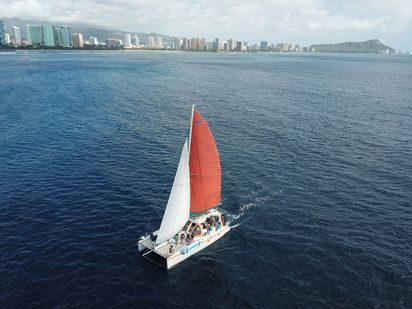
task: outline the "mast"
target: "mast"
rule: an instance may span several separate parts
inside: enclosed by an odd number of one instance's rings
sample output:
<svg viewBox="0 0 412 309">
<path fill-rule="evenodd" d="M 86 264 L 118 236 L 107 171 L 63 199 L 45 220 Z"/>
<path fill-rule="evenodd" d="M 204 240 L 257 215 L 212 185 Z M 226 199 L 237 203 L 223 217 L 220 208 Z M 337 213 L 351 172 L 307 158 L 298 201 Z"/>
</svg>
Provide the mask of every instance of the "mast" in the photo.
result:
<svg viewBox="0 0 412 309">
<path fill-rule="evenodd" d="M 189 165 L 190 149 L 194 112 L 194 103 L 192 107 L 191 121 L 189 139 L 185 141 L 182 151 L 174 181 L 159 230 L 156 241 L 156 245 L 161 243 L 172 237 L 180 230 L 181 230 L 189 218 L 190 210 L 190 169 Z"/>
<path fill-rule="evenodd" d="M 188 156 L 189 158 L 188 159 L 190 160 L 191 141 L 192 135 L 193 122 L 194 110 L 195 106 L 193 103 L 192 106 L 191 117 L 190 128 L 189 137 L 188 144 L 189 142 L 188 146 L 188 150 L 189 156 Z"/>
</svg>

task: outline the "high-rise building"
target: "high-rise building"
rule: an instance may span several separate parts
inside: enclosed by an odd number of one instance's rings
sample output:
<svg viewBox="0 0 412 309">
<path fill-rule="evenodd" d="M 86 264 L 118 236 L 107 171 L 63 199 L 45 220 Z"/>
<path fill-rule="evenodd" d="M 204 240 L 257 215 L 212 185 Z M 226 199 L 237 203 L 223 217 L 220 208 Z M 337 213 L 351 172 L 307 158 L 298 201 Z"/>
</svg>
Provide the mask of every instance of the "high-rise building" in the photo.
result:
<svg viewBox="0 0 412 309">
<path fill-rule="evenodd" d="M 54 47 L 55 45 L 55 43 L 53 31 L 53 27 L 49 25 L 42 25 L 42 29 L 43 41 L 42 45 L 45 46 L 50 47 Z"/>
<path fill-rule="evenodd" d="M 218 50 L 219 40 L 216 38 L 213 42 L 213 50 Z"/>
<path fill-rule="evenodd" d="M 266 41 L 261 41 L 260 46 L 260 50 L 263 51 L 267 51 L 268 49 L 268 42 Z"/>
<path fill-rule="evenodd" d="M 91 36 L 89 39 L 89 44 L 93 46 L 97 46 L 99 43 L 96 37 Z"/>
<path fill-rule="evenodd" d="M 62 46 L 61 37 L 61 35 L 60 26 L 53 26 L 53 32 L 54 36 L 55 46 L 60 47 Z"/>
<path fill-rule="evenodd" d="M 216 50 L 222 50 L 224 47 L 224 41 L 222 39 L 216 38 L 213 43 L 213 49 Z"/>
<path fill-rule="evenodd" d="M 28 45 L 36 46 L 40 46 L 43 45 L 43 35 L 42 26 L 40 25 L 26 25 L 26 30 Z"/>
<path fill-rule="evenodd" d="M 282 52 L 287 52 L 289 49 L 289 44 L 287 43 L 281 43 L 277 44 L 277 49 Z"/>
<path fill-rule="evenodd" d="M 190 47 L 189 39 L 185 38 L 183 38 L 183 48 L 184 50 L 188 50 Z"/>
<path fill-rule="evenodd" d="M 131 42 L 132 46 L 137 47 L 139 46 L 139 39 L 137 35 L 133 35 L 131 39 Z"/>
<path fill-rule="evenodd" d="M 205 48 L 207 50 L 214 50 L 215 44 L 214 40 L 213 42 L 207 42 Z"/>
<path fill-rule="evenodd" d="M 11 43 L 10 34 L 11 33 L 5 32 L 5 44 L 10 44 Z"/>
<path fill-rule="evenodd" d="M 109 38 L 107 39 L 106 40 L 106 46 L 110 48 L 121 48 L 121 47 L 123 44 L 123 42 L 117 38 Z"/>
<path fill-rule="evenodd" d="M 191 38 L 190 40 L 189 38 L 189 48 L 193 50 L 197 49 L 196 48 L 196 43 L 195 39 L 196 40 L 195 38 Z"/>
<path fill-rule="evenodd" d="M 206 46 L 206 40 L 203 38 L 199 40 L 199 50 L 205 50 Z"/>
<path fill-rule="evenodd" d="M 216 45 L 216 49 L 218 50 L 222 50 L 224 47 L 224 41 L 221 39 L 217 39 L 219 38 L 215 39 Z"/>
<path fill-rule="evenodd" d="M 273 43 L 272 43 L 269 48 L 269 50 L 274 51 L 276 50 L 276 45 Z"/>
<path fill-rule="evenodd" d="M 239 40 L 236 44 L 236 51 L 241 52 L 245 50 L 245 46 L 244 42 L 240 41 Z"/>
<path fill-rule="evenodd" d="M 71 41 L 71 35 L 70 28 L 67 26 L 54 26 L 53 29 L 54 34 L 55 46 L 61 47 L 65 47 L 67 48 L 72 46 Z"/>
<path fill-rule="evenodd" d="M 174 49 L 177 50 L 181 50 L 182 48 L 182 44 L 183 42 L 181 38 L 176 37 L 174 40 Z"/>
<path fill-rule="evenodd" d="M 200 39 L 198 38 L 192 38 L 190 41 L 190 49 L 195 50 L 199 50 L 199 43 Z"/>
<path fill-rule="evenodd" d="M 72 34 L 73 48 L 83 48 L 84 44 L 83 39 L 83 37 L 81 33 L 74 33 Z"/>
<path fill-rule="evenodd" d="M 124 44 L 125 46 L 129 46 L 133 45 L 131 43 L 131 35 L 127 33 L 124 35 Z"/>
<path fill-rule="evenodd" d="M 5 43 L 5 31 L 4 24 L 2 20 L 0 20 L 0 45 L 4 45 Z"/>
<path fill-rule="evenodd" d="M 225 41 L 221 39 L 219 39 L 218 43 L 218 47 L 221 51 L 222 50 L 224 49 L 224 45 Z"/>
<path fill-rule="evenodd" d="M 233 39 L 229 39 L 228 42 L 228 50 L 232 51 L 235 50 L 236 46 L 236 41 Z"/>
<path fill-rule="evenodd" d="M 155 39 L 153 36 L 148 36 L 148 40 L 147 47 L 150 48 L 156 48 Z"/>
<path fill-rule="evenodd" d="M 62 45 L 64 47 L 71 47 L 72 45 L 71 34 L 70 27 L 68 26 L 61 26 L 60 29 L 61 33 Z"/>
<path fill-rule="evenodd" d="M 13 43 L 13 44 L 17 45 L 21 45 L 21 34 L 20 27 L 14 26 L 12 27 Z"/>
<path fill-rule="evenodd" d="M 156 44 L 156 48 L 161 49 L 163 49 L 164 48 L 163 43 L 163 38 L 161 37 L 157 37 Z"/>
</svg>

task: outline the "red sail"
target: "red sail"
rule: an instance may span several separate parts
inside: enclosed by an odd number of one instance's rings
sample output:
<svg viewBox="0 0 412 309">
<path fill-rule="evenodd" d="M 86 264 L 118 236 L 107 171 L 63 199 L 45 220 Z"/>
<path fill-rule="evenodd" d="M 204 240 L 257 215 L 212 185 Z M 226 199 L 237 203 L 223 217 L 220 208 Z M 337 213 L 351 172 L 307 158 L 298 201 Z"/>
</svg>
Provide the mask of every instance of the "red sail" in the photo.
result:
<svg viewBox="0 0 412 309">
<path fill-rule="evenodd" d="M 192 213 L 201 212 L 216 206 L 220 203 L 221 187 L 221 172 L 220 159 L 214 138 L 207 123 L 203 118 L 198 111 L 194 110 L 193 117 L 190 153 L 190 173 L 191 195 L 190 210 Z"/>
</svg>

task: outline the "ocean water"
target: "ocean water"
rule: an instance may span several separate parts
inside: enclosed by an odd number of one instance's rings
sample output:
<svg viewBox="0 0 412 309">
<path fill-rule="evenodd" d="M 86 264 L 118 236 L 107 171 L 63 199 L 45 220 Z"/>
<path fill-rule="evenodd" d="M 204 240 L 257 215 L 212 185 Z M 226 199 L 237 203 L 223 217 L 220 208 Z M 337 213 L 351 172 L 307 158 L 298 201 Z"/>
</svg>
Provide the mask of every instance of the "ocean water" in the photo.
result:
<svg viewBox="0 0 412 309">
<path fill-rule="evenodd" d="M 123 308 L 127 307 L 282 308 L 291 307 L 412 308 L 412 57 L 402 56 L 310 54 L 304 55 L 153 52 L 39 52 L 0 53 L 0 308 L 7 308 Z M 234 228 L 222 239 L 168 272 L 138 256 L 137 241 L 139 236 L 159 226 L 189 124 L 190 109 L 193 102 L 208 121 L 216 139 L 223 169 L 222 205 Z"/>
</svg>

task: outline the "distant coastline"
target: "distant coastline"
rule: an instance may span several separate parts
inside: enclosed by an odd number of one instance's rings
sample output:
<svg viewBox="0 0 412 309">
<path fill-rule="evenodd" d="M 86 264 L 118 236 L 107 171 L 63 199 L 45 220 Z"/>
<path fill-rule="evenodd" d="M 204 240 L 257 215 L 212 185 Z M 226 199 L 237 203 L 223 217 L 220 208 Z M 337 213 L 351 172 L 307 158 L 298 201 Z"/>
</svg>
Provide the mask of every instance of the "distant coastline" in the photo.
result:
<svg viewBox="0 0 412 309">
<path fill-rule="evenodd" d="M 77 48 L 69 47 L 71 48 L 59 47 L 44 47 L 22 46 L 14 47 L 16 46 L 0 46 L 0 53 L 4 52 L 19 51 L 64 51 L 68 52 L 73 51 L 111 51 L 139 52 L 146 51 L 153 51 L 162 52 L 166 51 L 173 52 L 183 52 L 206 53 L 262 53 L 285 54 L 316 54 L 320 53 L 347 54 L 369 54 L 392 55 L 411 55 L 407 52 L 400 52 L 388 50 L 383 50 L 379 51 L 373 50 L 350 51 L 343 49 L 338 50 L 334 47 L 320 50 L 304 51 L 260 51 L 262 50 L 246 51 L 210 50 L 176 50 L 172 48 L 164 48 L 160 49 L 154 48 L 135 48 L 113 47 L 89 47 Z"/>
<path fill-rule="evenodd" d="M 319 44 L 311 45 L 311 48 L 318 52 L 343 53 L 365 53 L 388 54 L 395 54 L 400 53 L 392 48 L 384 44 L 377 39 L 368 40 L 363 42 L 347 42 L 335 44 Z"/>
<path fill-rule="evenodd" d="M 391 47 L 384 44 L 377 39 L 373 39 L 361 42 L 347 42 L 335 44 L 313 44 L 305 47 L 298 44 L 288 42 L 274 43 L 263 40 L 259 44 L 246 42 L 241 40 L 231 39 L 224 40 L 219 38 L 209 41 L 203 38 L 190 38 L 153 33 L 128 32 L 118 29 L 80 24 L 58 25 L 45 21 L 22 20 L 17 18 L 0 18 L 0 50 L 120 50 L 169 50 L 203 52 L 264 52 L 287 53 L 306 53 L 315 52 L 338 53 L 394 54 L 410 54 L 398 51 Z"/>
</svg>

